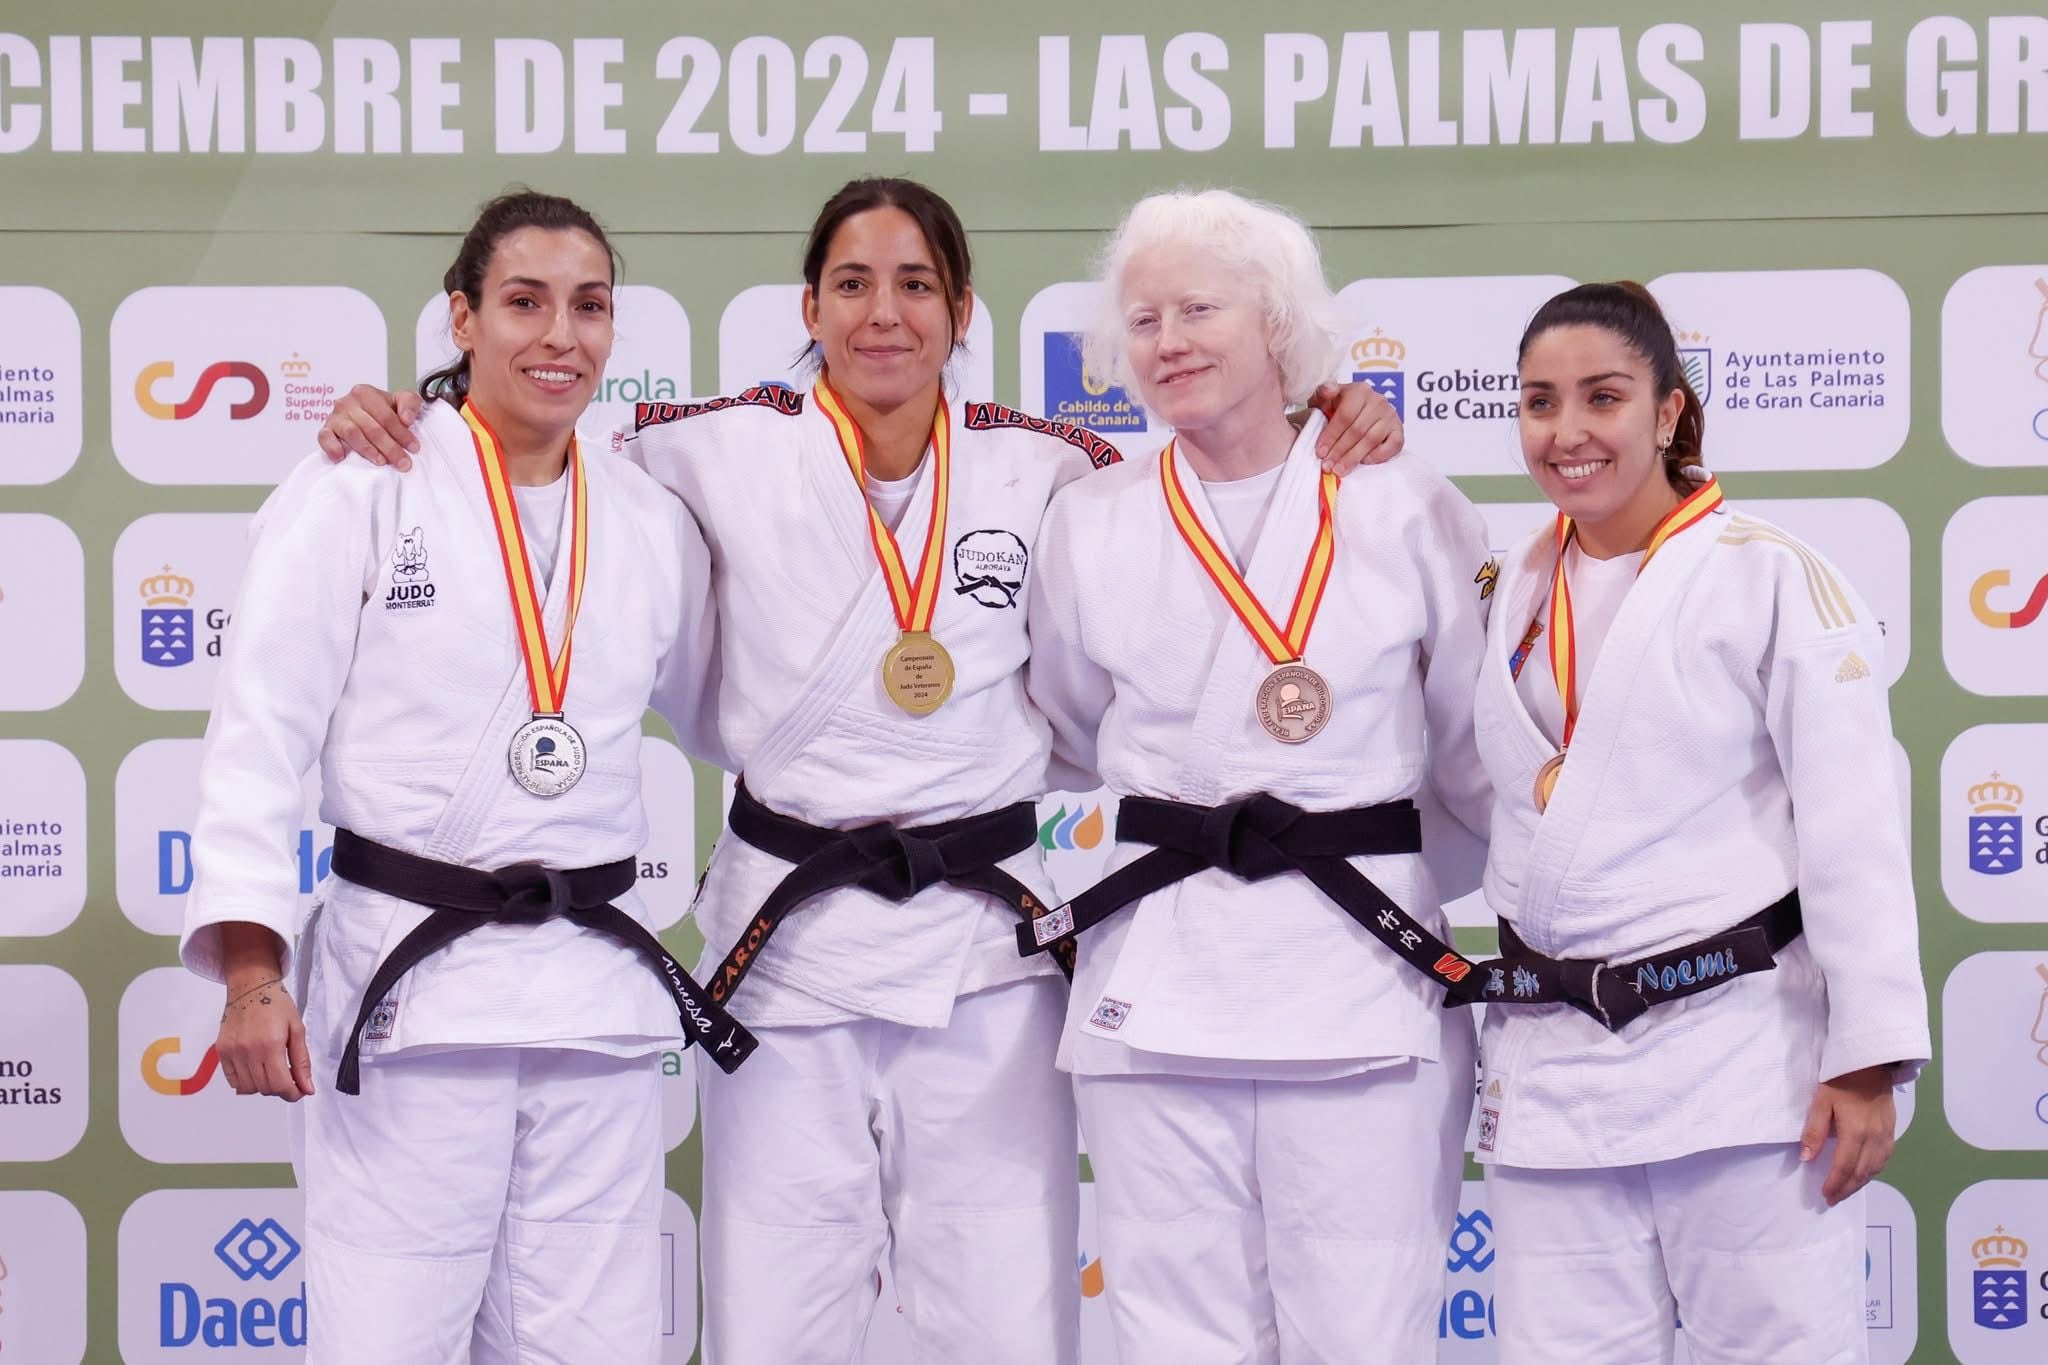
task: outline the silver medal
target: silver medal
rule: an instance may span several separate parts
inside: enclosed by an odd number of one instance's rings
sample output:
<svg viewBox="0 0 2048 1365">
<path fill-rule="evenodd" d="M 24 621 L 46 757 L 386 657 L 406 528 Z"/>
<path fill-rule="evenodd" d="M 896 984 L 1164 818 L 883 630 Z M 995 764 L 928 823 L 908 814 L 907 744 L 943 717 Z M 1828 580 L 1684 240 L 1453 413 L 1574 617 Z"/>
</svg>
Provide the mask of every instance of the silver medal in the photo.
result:
<svg viewBox="0 0 2048 1365">
<path fill-rule="evenodd" d="M 537 715 L 516 730 L 511 743 L 509 757 L 511 774 L 524 789 L 537 796 L 550 797 L 561 795 L 576 785 L 584 773 L 586 765 L 585 746 L 578 732 L 559 715 Z"/>
</svg>

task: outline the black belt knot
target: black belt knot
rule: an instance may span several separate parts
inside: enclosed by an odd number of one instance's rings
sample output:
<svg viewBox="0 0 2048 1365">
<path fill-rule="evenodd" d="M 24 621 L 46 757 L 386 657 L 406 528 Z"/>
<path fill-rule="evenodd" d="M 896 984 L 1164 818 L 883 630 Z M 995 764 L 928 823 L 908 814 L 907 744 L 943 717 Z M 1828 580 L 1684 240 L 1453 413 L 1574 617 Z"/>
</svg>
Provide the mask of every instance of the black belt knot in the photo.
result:
<svg viewBox="0 0 2048 1365">
<path fill-rule="evenodd" d="M 503 896 L 503 906 L 491 915 L 494 920 L 509 922 L 537 922 L 573 909 L 592 908 L 575 904 L 569 877 L 564 872 L 532 862 L 510 864 L 489 874 L 493 885 Z"/>
<path fill-rule="evenodd" d="M 808 900 L 838 888 L 857 887 L 900 904 L 941 883 L 993 896 L 1029 920 L 1046 915 L 1051 908 L 998 864 L 1029 849 L 1038 841 L 1034 804 L 1025 802 L 950 821 L 903 828 L 882 821 L 846 830 L 821 828 L 768 808 L 740 781 L 727 819 L 731 834 L 743 842 L 792 865 L 756 912 L 746 932 L 711 976 L 721 1001 L 729 999 L 783 920 Z M 1057 960 L 1071 977 L 1070 953 Z"/>
<path fill-rule="evenodd" d="M 940 842 L 913 831 L 907 831 L 886 823 L 875 823 L 846 832 L 856 854 L 869 864 L 856 883 L 863 889 L 899 902 L 910 899 L 924 890 L 945 881 L 952 872 Z"/>
<path fill-rule="evenodd" d="M 369 978 L 338 1066 L 336 1090 L 353 1096 L 360 1090 L 360 1039 L 377 1006 L 416 964 L 486 923 L 536 923 L 557 915 L 625 944 L 652 966 L 678 1008 L 684 1047 L 701 1042 L 716 1065 L 729 1072 L 749 1055 L 757 1043 L 675 960 L 647 928 L 611 902 L 633 886 L 636 869 L 631 858 L 591 868 L 559 871 L 528 860 L 493 870 L 469 868 L 387 847 L 340 828 L 336 833 L 332 874 L 379 893 L 427 907 L 431 913 L 398 942 Z"/>
<path fill-rule="evenodd" d="M 1209 866 L 1229 872 L 1245 881 L 1261 881 L 1289 870 L 1290 864 L 1279 843 L 1302 812 L 1266 794 L 1258 793 L 1202 811 L 1193 846 L 1182 850 L 1200 856 Z"/>
</svg>

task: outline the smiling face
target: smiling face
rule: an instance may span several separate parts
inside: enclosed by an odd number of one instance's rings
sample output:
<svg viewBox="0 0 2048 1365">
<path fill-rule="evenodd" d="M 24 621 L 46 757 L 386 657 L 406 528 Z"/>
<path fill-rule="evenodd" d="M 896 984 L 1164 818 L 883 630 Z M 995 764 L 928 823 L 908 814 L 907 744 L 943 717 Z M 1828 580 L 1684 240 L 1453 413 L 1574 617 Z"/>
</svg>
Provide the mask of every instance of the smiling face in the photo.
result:
<svg viewBox="0 0 2048 1365">
<path fill-rule="evenodd" d="M 807 330 L 822 352 L 832 387 L 878 411 L 890 411 L 912 400 L 932 401 L 956 337 L 966 329 L 972 307 L 972 293 L 964 291 L 957 309 L 947 298 L 944 279 L 917 220 L 901 208 L 877 207 L 850 216 L 833 232 L 815 288 L 807 284 L 802 302 Z"/>
<path fill-rule="evenodd" d="M 1271 333 L 1255 289 L 1212 252 L 1190 245 L 1164 244 L 1143 251 L 1130 261 L 1120 282 L 1125 353 L 1146 406 L 1174 428 L 1189 433 L 1231 428 L 1248 416 L 1270 416 L 1284 410 L 1282 373 L 1271 351 Z"/>
<path fill-rule="evenodd" d="M 612 262 L 606 249 L 585 231 L 523 227 L 499 240 L 476 299 L 461 293 L 451 295 L 451 330 L 457 345 L 471 356 L 470 396 L 495 426 L 536 436 L 566 435 L 593 397 L 613 347 Z"/>
<path fill-rule="evenodd" d="M 1648 362 L 1616 334 L 1596 325 L 1570 325 L 1548 329 L 1529 341 L 1520 365 L 1521 393 L 1519 428 L 1524 457 L 1532 477 L 1549 500 L 1574 520 L 1594 528 L 1619 519 L 1629 525 L 1648 512 L 1646 526 L 1678 499 L 1666 475 L 1661 448 L 1670 442 L 1684 402 L 1681 390 L 1658 394 Z"/>
</svg>

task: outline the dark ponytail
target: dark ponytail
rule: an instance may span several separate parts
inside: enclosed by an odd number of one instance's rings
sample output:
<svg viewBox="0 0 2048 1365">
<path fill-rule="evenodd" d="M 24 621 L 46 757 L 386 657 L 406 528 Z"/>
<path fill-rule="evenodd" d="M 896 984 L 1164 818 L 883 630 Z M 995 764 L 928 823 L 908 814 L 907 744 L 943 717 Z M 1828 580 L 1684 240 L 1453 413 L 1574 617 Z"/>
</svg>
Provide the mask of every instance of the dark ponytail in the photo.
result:
<svg viewBox="0 0 2048 1365">
<path fill-rule="evenodd" d="M 1681 494 L 1690 493 L 1696 485 L 1687 468 L 1703 468 L 1704 409 L 1685 373 L 1671 327 L 1656 300 L 1642 284 L 1632 281 L 1579 285 L 1552 298 L 1538 310 L 1522 336 L 1517 357 L 1524 360 L 1534 340 L 1548 331 L 1569 326 L 1595 326 L 1615 336 L 1648 365 L 1660 399 L 1675 390 L 1683 393 L 1683 402 L 1670 445 L 1663 452 L 1667 481 Z"/>
<path fill-rule="evenodd" d="M 559 231 L 581 231 L 591 236 L 610 258 L 615 280 L 622 262 L 595 217 L 572 200 L 518 187 L 486 203 L 460 245 L 456 258 L 443 277 L 444 292 L 449 295 L 463 294 L 472 309 L 481 307 L 484 282 L 500 242 L 513 232 L 528 227 Z M 429 402 L 439 397 L 458 407 L 468 398 L 472 356 L 463 351 L 449 364 L 422 377 L 418 392 Z"/>
</svg>

